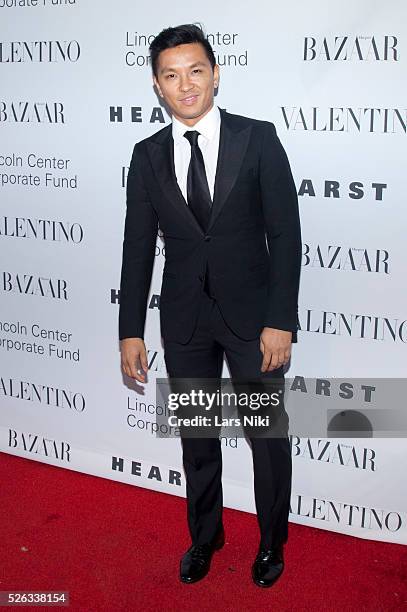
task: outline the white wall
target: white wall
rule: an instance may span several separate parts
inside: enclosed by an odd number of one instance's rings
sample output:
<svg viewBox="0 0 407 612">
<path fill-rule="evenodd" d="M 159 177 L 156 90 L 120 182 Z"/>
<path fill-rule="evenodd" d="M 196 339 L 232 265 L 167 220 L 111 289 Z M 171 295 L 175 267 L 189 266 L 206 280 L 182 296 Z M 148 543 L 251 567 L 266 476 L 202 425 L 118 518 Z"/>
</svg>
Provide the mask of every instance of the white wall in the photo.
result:
<svg viewBox="0 0 407 612">
<path fill-rule="evenodd" d="M 117 330 L 118 300 L 125 205 L 124 175 L 134 143 L 164 126 L 149 119 L 159 103 L 152 88 L 150 68 L 144 64 L 148 46 L 133 44 L 136 34 L 151 35 L 172 24 L 200 21 L 210 33 L 224 36 L 213 43 L 221 64 L 221 83 L 216 103 L 232 112 L 273 121 L 289 156 L 298 189 L 312 185 L 316 195 L 299 195 L 304 242 L 315 265 L 304 265 L 300 293 L 301 330 L 288 376 L 344 378 L 358 389 L 365 379 L 405 378 L 407 329 L 404 260 L 406 214 L 404 198 L 406 123 L 406 5 L 398 0 L 382 3 L 363 0 L 333 4 L 315 0 L 308 2 L 206 2 L 201 12 L 191 10 L 189 1 L 134 4 L 131 0 L 60 3 L 38 0 L 37 6 L 20 6 L 0 0 L 0 112 L 1 378 L 0 449 L 23 457 L 184 496 L 181 456 L 179 439 L 159 440 L 148 429 L 155 420 L 155 377 L 165 376 L 157 302 L 148 311 L 146 340 L 151 362 L 150 380 L 142 397 L 121 373 Z M 293 443 L 294 476 L 291 520 L 364 538 L 407 543 L 407 503 L 403 486 L 407 452 L 404 438 L 332 439 L 320 442 L 303 438 Z M 244 440 L 224 441 L 225 505 L 254 512 L 250 450 Z M 163 242 L 159 238 L 151 296 L 159 294 L 163 260 Z M 316 38 L 317 58 L 303 61 L 305 37 Z M 324 197 L 325 181 L 338 181 L 337 197 Z M 38 166 L 40 157 L 66 161 L 49 170 Z M 38 329 L 69 334 L 66 338 L 38 337 Z M 110 107 L 122 107 L 122 122 L 110 121 Z M 131 107 L 140 107 L 141 122 L 131 122 Z M 136 408 L 142 401 L 149 403 L 152 414 Z M 34 41 L 43 41 L 41 62 L 38 45 L 29 46 Z M 52 179 L 67 181 L 68 186 L 54 186 Z M 385 320 L 396 331 L 393 339 Z M 319 244 L 322 260 L 315 256 Z M 366 255 L 373 269 L 366 268 Z M 360 118 L 359 129 L 352 117 Z"/>
</svg>

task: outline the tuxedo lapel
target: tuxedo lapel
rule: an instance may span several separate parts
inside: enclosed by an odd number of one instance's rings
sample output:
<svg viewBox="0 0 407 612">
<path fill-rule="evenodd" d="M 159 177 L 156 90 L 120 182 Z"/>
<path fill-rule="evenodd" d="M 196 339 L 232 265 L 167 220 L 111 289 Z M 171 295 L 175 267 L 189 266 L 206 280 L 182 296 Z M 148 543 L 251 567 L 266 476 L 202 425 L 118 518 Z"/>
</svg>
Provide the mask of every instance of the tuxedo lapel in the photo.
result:
<svg viewBox="0 0 407 612">
<path fill-rule="evenodd" d="M 219 147 L 213 201 L 209 223 L 208 230 L 212 227 L 223 207 L 237 179 L 247 148 L 252 127 L 240 128 L 235 126 L 225 110 L 220 108 L 221 118 Z M 174 161 L 174 148 L 171 124 L 165 130 L 161 130 L 154 139 L 147 141 L 147 149 L 156 179 L 168 199 L 192 226 L 202 234 L 204 233 L 187 203 L 177 182 Z"/>
<path fill-rule="evenodd" d="M 203 230 L 196 219 L 186 201 L 178 184 L 176 177 L 174 161 L 174 148 L 171 125 L 167 129 L 158 134 L 158 139 L 147 142 L 148 151 L 155 176 L 163 192 L 171 203 L 184 217 L 193 227 L 203 234 Z"/>
<path fill-rule="evenodd" d="M 251 131 L 251 127 L 236 129 L 228 114 L 224 109 L 220 109 L 221 116 L 220 137 L 213 202 L 210 220 L 208 230 L 211 228 L 222 209 L 230 192 L 234 185 L 238 176 L 247 148 Z"/>
</svg>

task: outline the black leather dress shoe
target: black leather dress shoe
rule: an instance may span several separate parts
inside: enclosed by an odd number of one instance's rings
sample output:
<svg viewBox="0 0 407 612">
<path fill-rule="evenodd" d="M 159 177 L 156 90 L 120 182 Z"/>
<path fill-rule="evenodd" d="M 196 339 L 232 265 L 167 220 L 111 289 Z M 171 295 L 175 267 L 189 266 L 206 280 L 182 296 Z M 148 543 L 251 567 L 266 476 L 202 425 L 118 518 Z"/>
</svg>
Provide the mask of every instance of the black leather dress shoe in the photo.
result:
<svg viewBox="0 0 407 612">
<path fill-rule="evenodd" d="M 225 537 L 223 527 L 212 544 L 192 545 L 182 557 L 180 565 L 180 580 L 185 583 L 194 583 L 204 578 L 209 571 L 212 557 L 215 551 L 221 549 L 225 542 Z"/>
<path fill-rule="evenodd" d="M 257 555 L 252 567 L 252 577 L 255 584 L 262 587 L 268 587 L 272 586 L 282 573 L 284 568 L 283 549 L 283 544 L 273 548 L 268 548 L 260 547 Z"/>
</svg>

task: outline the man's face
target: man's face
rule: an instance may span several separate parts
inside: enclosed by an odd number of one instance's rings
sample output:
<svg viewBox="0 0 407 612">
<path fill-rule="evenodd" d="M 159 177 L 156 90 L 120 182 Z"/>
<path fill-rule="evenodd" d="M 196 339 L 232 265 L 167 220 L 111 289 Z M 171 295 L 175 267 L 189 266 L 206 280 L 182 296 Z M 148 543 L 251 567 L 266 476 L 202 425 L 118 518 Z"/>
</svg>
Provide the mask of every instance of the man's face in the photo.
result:
<svg viewBox="0 0 407 612">
<path fill-rule="evenodd" d="M 157 76 L 152 77 L 160 95 L 164 100 L 174 116 L 188 126 L 192 126 L 208 112 L 213 107 L 214 88 L 218 87 L 219 77 L 219 68 L 216 64 L 213 70 L 204 48 L 199 42 L 181 45 L 162 51 L 158 57 Z"/>
</svg>

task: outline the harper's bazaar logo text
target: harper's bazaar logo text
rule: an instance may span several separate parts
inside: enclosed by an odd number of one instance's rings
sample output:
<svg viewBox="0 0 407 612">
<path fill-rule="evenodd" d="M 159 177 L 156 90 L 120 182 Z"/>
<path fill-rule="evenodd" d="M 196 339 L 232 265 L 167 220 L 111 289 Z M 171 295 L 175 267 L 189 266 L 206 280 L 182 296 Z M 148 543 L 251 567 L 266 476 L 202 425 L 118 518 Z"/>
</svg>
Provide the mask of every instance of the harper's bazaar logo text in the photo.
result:
<svg viewBox="0 0 407 612">
<path fill-rule="evenodd" d="M 71 459 L 71 447 L 69 443 L 62 441 L 58 441 L 54 439 L 49 439 L 42 436 L 30 433 L 20 432 L 10 429 L 8 444 L 9 448 L 22 450 L 32 454 L 40 455 L 51 458 L 60 460 L 69 463 Z"/>
<path fill-rule="evenodd" d="M 51 62 L 77 62 L 80 56 L 81 51 L 79 42 L 75 40 L 67 41 L 50 41 L 22 41 L 0 42 L 0 63 L 13 63 L 36 62 L 42 63 Z"/>
<path fill-rule="evenodd" d="M 31 123 L 65 124 L 64 105 L 60 102 L 31 102 L 27 101 L 9 102 L 0 100 L 0 122 Z"/>
<path fill-rule="evenodd" d="M 398 42 L 397 37 L 386 35 L 384 36 L 358 36 L 354 37 L 344 36 L 333 36 L 321 38 L 317 38 L 309 36 L 304 38 L 303 57 L 304 61 L 311 61 L 315 60 L 324 61 L 399 61 L 397 46 Z"/>
<path fill-rule="evenodd" d="M 313 245 L 303 243 L 302 263 L 303 267 L 370 272 L 389 274 L 388 251 L 380 249 L 368 249 L 328 245 L 324 246 L 319 244 Z"/>
<path fill-rule="evenodd" d="M 292 456 L 315 461 L 319 461 L 339 465 L 345 467 L 351 467 L 364 470 L 376 471 L 376 465 L 375 461 L 376 453 L 374 449 L 368 448 L 359 448 L 353 445 L 334 442 L 328 439 L 304 438 L 294 435 L 289 436 Z"/>
<path fill-rule="evenodd" d="M 4 292 L 11 293 L 27 294 L 54 299 L 68 300 L 68 290 L 67 281 L 63 279 L 46 278 L 29 274 L 20 274 L 3 271 L 2 276 L 2 283 L 1 288 Z"/>
</svg>

